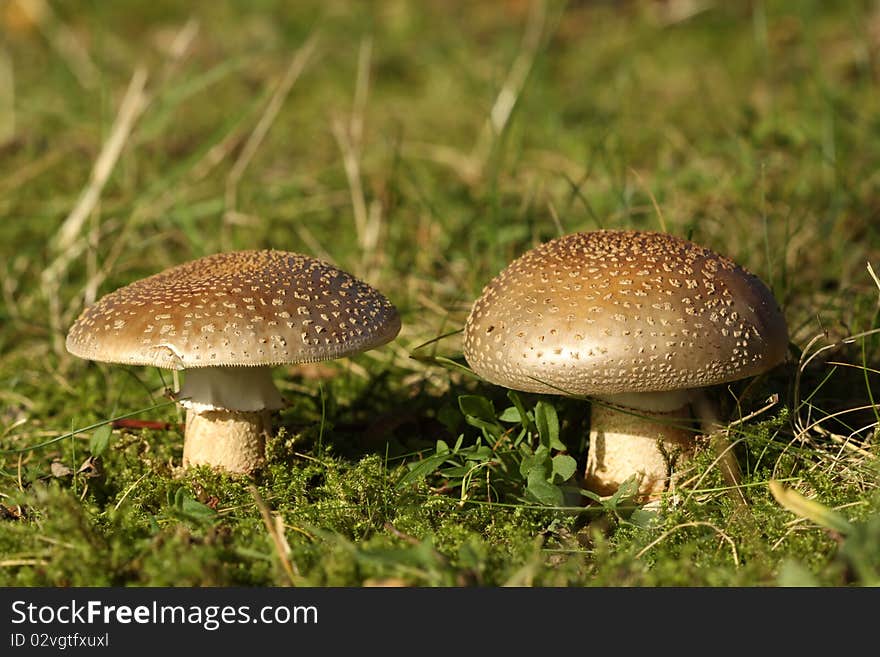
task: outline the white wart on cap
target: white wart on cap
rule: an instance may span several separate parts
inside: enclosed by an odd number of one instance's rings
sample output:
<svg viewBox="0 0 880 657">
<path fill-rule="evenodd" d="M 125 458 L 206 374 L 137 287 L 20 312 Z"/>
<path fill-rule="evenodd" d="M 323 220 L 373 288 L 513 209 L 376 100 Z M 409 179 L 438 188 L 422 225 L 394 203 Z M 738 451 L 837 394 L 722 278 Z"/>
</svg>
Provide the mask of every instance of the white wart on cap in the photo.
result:
<svg viewBox="0 0 880 657">
<path fill-rule="evenodd" d="M 789 342 L 785 320 L 770 290 L 756 277 L 727 258 L 684 239 L 656 232 L 603 230 L 563 236 L 536 247 L 519 257 L 487 285 L 473 306 L 464 329 L 464 354 L 471 368 L 488 381 L 514 389 L 540 393 L 591 396 L 640 411 L 685 412 L 693 389 L 749 377 L 769 369 L 784 360 Z M 588 464 L 588 478 L 604 478 L 615 457 L 599 426 L 588 457 L 595 462 L 600 447 L 603 463 Z M 667 478 L 665 473 L 641 471 L 653 490 Z M 614 490 L 619 472 L 599 484 L 604 490 Z M 650 443 L 665 430 L 654 422 L 648 433 Z M 657 451 L 649 447 L 622 446 L 632 460 L 632 450 Z"/>
<path fill-rule="evenodd" d="M 212 412 L 221 416 L 213 419 L 234 425 L 239 415 L 258 416 L 259 423 L 265 423 L 266 411 L 282 407 L 283 401 L 269 374 L 270 366 L 327 360 L 353 355 L 382 345 L 395 338 L 401 326 L 397 310 L 381 293 L 337 267 L 304 255 L 277 250 L 224 252 L 179 265 L 108 294 L 83 312 L 68 332 L 66 347 L 73 355 L 92 360 L 133 365 L 147 365 L 187 371 L 180 397 L 189 410 L 184 465 L 207 462 L 194 447 L 197 428 Z M 232 471 L 252 470 L 262 458 L 261 454 L 238 464 L 209 463 Z M 210 446 L 209 460 L 234 448 Z M 204 431 L 204 442 L 221 441 L 214 431 Z M 262 424 L 244 433 L 264 432 Z"/>
</svg>

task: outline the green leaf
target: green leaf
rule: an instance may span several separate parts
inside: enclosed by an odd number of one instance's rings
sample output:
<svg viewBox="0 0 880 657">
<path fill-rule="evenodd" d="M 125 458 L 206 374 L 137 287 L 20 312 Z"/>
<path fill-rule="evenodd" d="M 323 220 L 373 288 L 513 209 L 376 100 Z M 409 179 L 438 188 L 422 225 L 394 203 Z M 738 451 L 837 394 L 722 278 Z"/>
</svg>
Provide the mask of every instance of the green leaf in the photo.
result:
<svg viewBox="0 0 880 657">
<path fill-rule="evenodd" d="M 559 423 L 557 413 L 555 407 L 550 403 L 543 401 L 539 401 L 535 407 L 535 420 L 538 430 L 540 438 L 542 444 L 550 448 L 564 451 L 567 447 L 559 440 Z"/>
<path fill-rule="evenodd" d="M 638 527 L 645 529 L 655 526 L 659 522 L 660 514 L 655 510 L 651 509 L 651 510 L 641 507 L 634 510 L 628 518 L 629 522 Z"/>
<path fill-rule="evenodd" d="M 470 368 L 458 362 L 443 356 L 421 356 L 410 354 L 410 357 L 421 362 L 435 363 L 448 369 L 458 371 L 468 375 L 469 376 L 477 379 L 481 378 L 473 372 Z"/>
<path fill-rule="evenodd" d="M 638 493 L 639 481 L 639 476 L 634 474 L 627 478 L 618 488 L 611 497 L 604 501 L 603 505 L 612 510 L 615 510 L 622 503 L 633 500 Z"/>
<path fill-rule="evenodd" d="M 192 498 L 183 487 L 177 489 L 173 496 L 168 491 L 168 497 L 170 505 L 169 513 L 174 517 L 199 523 L 216 520 L 219 517 L 216 511 Z"/>
<path fill-rule="evenodd" d="M 598 503 L 602 503 L 602 497 L 598 494 L 593 491 L 581 488 L 579 491 L 580 495 L 584 497 Z"/>
<path fill-rule="evenodd" d="M 437 413 L 437 420 L 448 429 L 450 433 L 454 433 L 457 429 L 461 421 L 461 413 L 452 404 L 444 404 Z"/>
<path fill-rule="evenodd" d="M 421 481 L 436 470 L 446 461 L 449 455 L 446 453 L 437 453 L 415 463 L 408 464 L 411 470 L 403 476 L 397 483 L 397 488 L 401 488 Z"/>
<path fill-rule="evenodd" d="M 547 478 L 548 470 L 550 466 L 549 450 L 543 445 L 540 445 L 534 454 L 528 454 L 524 452 L 523 458 L 520 463 L 520 473 L 522 477 L 527 478 L 532 472 L 536 471 L 540 472 L 542 477 Z"/>
<path fill-rule="evenodd" d="M 467 423 L 480 429 L 493 438 L 498 439 L 503 433 L 504 429 L 496 418 L 495 410 L 492 402 L 484 397 L 475 395 L 463 395 L 458 398 L 460 408 L 465 417 Z"/>
<path fill-rule="evenodd" d="M 559 487 L 548 482 L 544 473 L 537 469 L 533 469 L 529 474 L 527 480 L 527 493 L 539 503 L 548 506 L 562 506 L 564 502 L 563 494 Z"/>
<path fill-rule="evenodd" d="M 109 422 L 102 425 L 93 432 L 90 438 L 89 447 L 91 454 L 95 457 L 100 457 L 106 450 L 108 446 L 112 431 L 112 426 Z"/>
<path fill-rule="evenodd" d="M 467 475 L 471 470 L 474 467 L 470 465 L 457 465 L 441 469 L 438 473 L 444 477 L 451 478 L 461 478 Z"/>
<path fill-rule="evenodd" d="M 559 454 L 552 458 L 552 468 L 551 472 L 553 478 L 558 477 L 558 483 L 564 482 L 571 478 L 575 472 L 578 464 L 574 458 L 566 454 Z"/>
<path fill-rule="evenodd" d="M 183 499 L 180 510 L 187 517 L 198 520 L 212 520 L 216 518 L 217 514 L 215 510 L 199 502 L 186 494 Z"/>
<path fill-rule="evenodd" d="M 519 414 L 519 420 L 525 432 L 529 430 L 532 418 L 525 408 L 524 405 L 516 391 L 509 390 L 507 394 L 509 400 L 513 403 Z"/>
<path fill-rule="evenodd" d="M 472 395 L 463 395 L 458 397 L 459 406 L 463 414 L 489 422 L 496 422 L 496 417 L 494 407 L 491 401 L 482 396 Z"/>
<path fill-rule="evenodd" d="M 488 421 L 472 416 L 466 416 L 467 423 L 486 432 L 490 436 L 495 439 L 498 439 L 503 433 L 503 427 L 495 421 Z"/>
<path fill-rule="evenodd" d="M 515 407 L 508 407 L 498 416 L 498 420 L 504 422 L 513 423 L 517 423 L 521 422 L 521 418 L 520 411 Z"/>
<path fill-rule="evenodd" d="M 480 461 L 482 462 L 490 460 L 494 456 L 492 451 L 487 445 L 480 445 L 462 452 L 467 461 Z"/>
</svg>

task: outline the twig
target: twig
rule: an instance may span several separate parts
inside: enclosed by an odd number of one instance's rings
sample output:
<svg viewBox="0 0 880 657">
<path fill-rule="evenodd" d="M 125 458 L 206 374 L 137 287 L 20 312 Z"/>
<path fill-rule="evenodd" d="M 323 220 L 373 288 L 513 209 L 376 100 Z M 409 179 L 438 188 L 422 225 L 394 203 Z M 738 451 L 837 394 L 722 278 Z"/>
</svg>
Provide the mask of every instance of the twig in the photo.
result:
<svg viewBox="0 0 880 657">
<path fill-rule="evenodd" d="M 732 421 L 728 423 L 727 428 L 741 425 L 760 415 L 774 407 L 779 401 L 779 395 L 775 393 L 768 398 L 768 403 L 764 406 L 738 419 Z"/>
<path fill-rule="evenodd" d="M 848 450 L 867 458 L 873 458 L 873 454 L 867 450 L 854 444 L 852 437 L 846 437 L 832 432 L 817 424 L 812 427 L 817 433 L 830 439 L 834 442 L 840 444 L 842 449 Z M 863 429 L 868 429 L 872 427 L 876 427 L 876 423 L 872 423 Z"/>
</svg>

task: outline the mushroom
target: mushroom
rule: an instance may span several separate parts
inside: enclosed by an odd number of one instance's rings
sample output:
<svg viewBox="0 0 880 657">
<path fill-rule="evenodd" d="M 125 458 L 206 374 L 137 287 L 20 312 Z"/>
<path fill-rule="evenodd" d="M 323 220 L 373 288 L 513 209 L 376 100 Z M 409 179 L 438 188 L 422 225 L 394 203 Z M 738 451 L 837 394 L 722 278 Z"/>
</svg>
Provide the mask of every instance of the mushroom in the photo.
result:
<svg viewBox="0 0 880 657">
<path fill-rule="evenodd" d="M 270 373 L 273 366 L 335 359 L 372 349 L 393 340 L 401 326 L 396 308 L 379 292 L 346 272 L 322 261 L 301 254 L 272 250 L 219 253 L 177 266 L 114 291 L 83 311 L 69 331 L 65 344 L 70 353 L 90 360 L 185 370 L 183 386 L 176 397 L 187 412 L 182 466 L 209 465 L 233 473 L 251 473 L 264 464 L 265 435 L 271 430 L 271 412 L 285 405 Z"/>
<path fill-rule="evenodd" d="M 655 500 L 670 482 L 672 465 L 685 462 L 694 448 L 693 412 L 702 420 L 704 429 L 718 427 L 703 388 L 760 374 L 785 360 L 789 336 L 784 318 L 770 290 L 756 277 L 727 258 L 684 239 L 656 232 L 602 230 L 567 235 L 535 247 L 515 260 L 486 286 L 472 308 L 464 329 L 464 355 L 472 370 L 489 382 L 522 391 L 592 397 L 589 444 L 584 484 L 599 495 L 611 494 L 632 475 L 640 476 L 639 498 Z"/>
</svg>

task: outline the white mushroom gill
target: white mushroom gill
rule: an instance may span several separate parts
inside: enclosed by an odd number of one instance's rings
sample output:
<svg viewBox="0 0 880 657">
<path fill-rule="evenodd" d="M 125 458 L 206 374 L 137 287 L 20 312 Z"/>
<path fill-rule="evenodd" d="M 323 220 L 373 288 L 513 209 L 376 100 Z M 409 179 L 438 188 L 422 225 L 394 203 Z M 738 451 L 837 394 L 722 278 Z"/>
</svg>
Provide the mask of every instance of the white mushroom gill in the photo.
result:
<svg viewBox="0 0 880 657">
<path fill-rule="evenodd" d="M 177 396 L 182 406 L 188 410 L 197 413 L 220 410 L 247 411 L 277 410 L 283 408 L 285 404 L 272 378 L 270 367 L 205 367 L 185 370 L 183 384 Z"/>
</svg>

